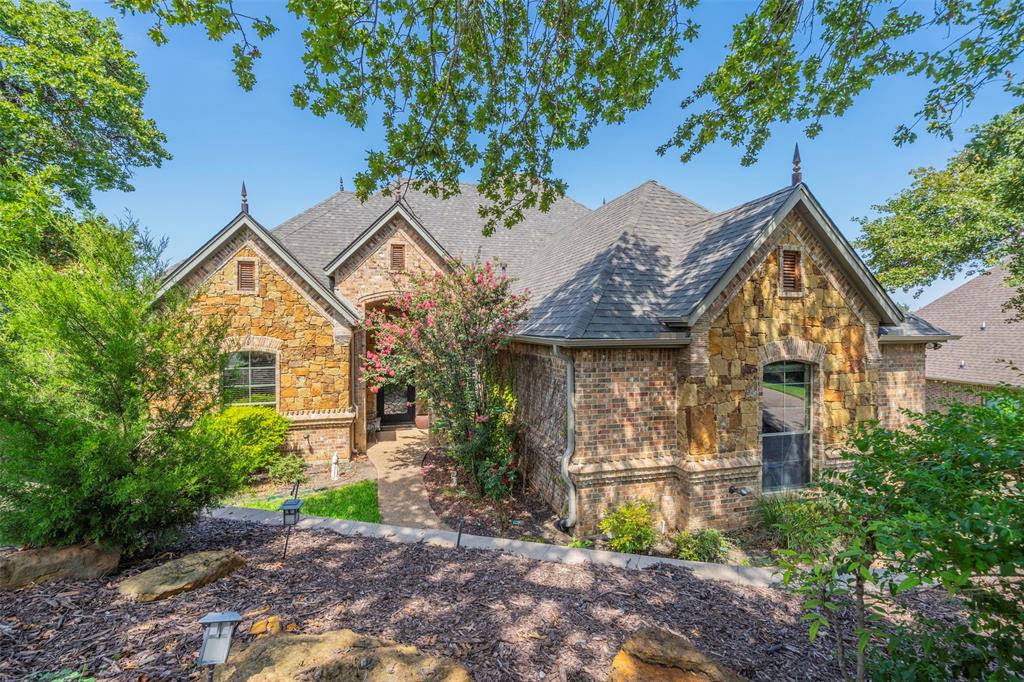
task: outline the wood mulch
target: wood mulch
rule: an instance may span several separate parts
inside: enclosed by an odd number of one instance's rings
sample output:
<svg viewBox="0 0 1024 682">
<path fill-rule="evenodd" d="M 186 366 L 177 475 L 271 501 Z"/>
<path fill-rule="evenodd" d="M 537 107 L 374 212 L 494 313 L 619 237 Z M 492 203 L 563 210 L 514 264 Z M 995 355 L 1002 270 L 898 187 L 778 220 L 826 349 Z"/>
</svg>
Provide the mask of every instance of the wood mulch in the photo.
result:
<svg viewBox="0 0 1024 682">
<path fill-rule="evenodd" d="M 431 654 L 451 656 L 468 668 L 478 682 L 505 680 L 604 680 L 617 648 L 630 633 L 644 626 L 663 627 L 690 638 L 700 649 L 751 678 L 763 680 L 837 680 L 829 644 L 821 639 L 810 645 L 797 598 L 783 591 L 696 579 L 685 569 L 662 567 L 645 571 L 533 561 L 500 553 L 395 543 L 377 539 L 344 537 L 324 530 L 299 530 L 292 533 L 287 562 L 280 559 L 284 538 L 280 529 L 235 521 L 204 519 L 171 551 L 121 568 L 120 574 L 92 581 L 50 583 L 0 595 L 0 680 L 24 680 L 45 672 L 80 667 L 102 680 L 195 680 L 201 629 L 195 622 L 208 611 L 238 610 L 245 619 L 236 638 L 242 640 L 254 620 L 272 614 L 310 634 L 343 627 L 412 644 Z M 233 548 L 246 557 L 247 565 L 219 581 L 190 593 L 146 605 L 127 601 L 115 591 L 121 579 L 188 551 Z M 955 611 L 937 592 L 922 592 L 913 597 L 933 615 Z"/>
<path fill-rule="evenodd" d="M 464 516 L 463 532 L 468 534 L 562 544 L 569 542 L 572 538 L 555 528 L 557 518 L 548 505 L 531 490 L 518 485 L 505 503 L 506 520 L 503 524 L 492 502 L 473 495 L 471 491 L 471 484 L 461 471 L 456 471 L 452 462 L 440 448 L 430 448 L 425 455 L 421 469 L 422 476 L 433 512 L 450 528 L 457 529 L 461 520 Z M 453 471 L 457 477 L 453 485 Z"/>
</svg>

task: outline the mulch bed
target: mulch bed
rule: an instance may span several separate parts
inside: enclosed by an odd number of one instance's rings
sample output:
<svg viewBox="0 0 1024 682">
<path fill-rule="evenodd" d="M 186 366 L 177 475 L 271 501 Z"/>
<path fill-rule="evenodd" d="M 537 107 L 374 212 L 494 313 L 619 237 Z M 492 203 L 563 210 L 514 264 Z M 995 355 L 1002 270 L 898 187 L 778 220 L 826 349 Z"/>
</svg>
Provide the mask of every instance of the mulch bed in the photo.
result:
<svg viewBox="0 0 1024 682">
<path fill-rule="evenodd" d="M 432 509 L 449 528 L 458 529 L 461 517 L 465 518 L 463 532 L 468 534 L 564 544 L 572 539 L 554 527 L 557 519 L 548 505 L 533 492 L 518 485 L 507 501 L 505 509 L 507 518 L 504 528 L 492 502 L 469 494 L 470 484 L 460 471 L 457 485 L 452 485 L 453 464 L 440 448 L 430 448 L 425 456 L 421 471 Z"/>
<path fill-rule="evenodd" d="M 31 679 L 34 674 L 84 666 L 97 678 L 116 680 L 195 680 L 201 629 L 195 622 L 208 611 L 238 610 L 245 618 L 236 638 L 242 640 L 254 620 L 272 614 L 310 634 L 343 627 L 416 645 L 426 652 L 453 657 L 468 668 L 478 682 L 505 680 L 604 680 L 617 648 L 628 635 L 643 626 L 661 626 L 690 638 L 701 650 L 755 680 L 838 680 L 829 644 L 821 639 L 809 645 L 797 598 L 783 591 L 696 579 L 686 570 L 667 566 L 645 571 L 533 561 L 500 553 L 391 543 L 385 540 L 343 537 L 323 530 L 300 530 L 292 533 L 287 562 L 280 561 L 284 537 L 279 529 L 241 522 L 203 519 L 173 551 L 124 567 L 118 575 L 94 581 L 50 583 L 0 595 L 0 680 Z M 128 602 L 115 591 L 121 579 L 185 552 L 225 548 L 237 549 L 249 562 L 241 570 L 197 591 L 150 604 Z M 914 593 L 913 599 L 933 615 L 954 614 L 953 606 L 933 591 Z"/>
<path fill-rule="evenodd" d="M 350 460 L 340 461 L 338 481 L 330 478 L 330 462 L 309 463 L 306 472 L 306 479 L 300 486 L 300 496 L 306 496 L 345 485 L 369 479 L 376 479 L 378 473 L 365 455 L 356 455 Z M 251 486 L 233 500 L 236 501 L 256 497 L 265 498 L 273 496 L 290 496 L 292 484 L 281 484 L 266 480 Z"/>
</svg>

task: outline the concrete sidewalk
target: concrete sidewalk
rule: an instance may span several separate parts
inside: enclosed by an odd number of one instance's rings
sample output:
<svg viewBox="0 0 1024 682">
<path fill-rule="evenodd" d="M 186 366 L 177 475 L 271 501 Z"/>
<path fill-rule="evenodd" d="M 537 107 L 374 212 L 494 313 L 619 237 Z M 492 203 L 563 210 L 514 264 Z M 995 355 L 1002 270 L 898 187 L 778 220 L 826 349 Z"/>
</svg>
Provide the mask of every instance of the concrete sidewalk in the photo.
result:
<svg viewBox="0 0 1024 682">
<path fill-rule="evenodd" d="M 461 538 L 461 547 L 469 549 L 498 551 L 534 560 L 559 562 L 566 564 L 601 564 L 630 569 L 643 569 L 661 564 L 684 567 L 691 570 L 696 577 L 758 587 L 772 587 L 781 584 L 781 575 L 773 569 L 684 561 L 659 557 L 635 555 L 606 551 L 571 548 L 562 546 L 463 534 Z M 372 537 L 400 543 L 422 543 L 442 547 L 456 547 L 457 533 L 446 530 L 416 528 L 307 516 L 303 516 L 297 527 L 307 529 L 325 529 L 342 535 Z M 282 514 L 278 512 L 224 506 L 209 513 L 214 518 L 254 522 L 266 525 L 282 525 Z"/>
<path fill-rule="evenodd" d="M 421 466 L 426 451 L 428 435 L 426 431 L 413 428 L 402 428 L 380 432 L 378 442 L 370 445 L 367 450 L 367 455 L 377 472 L 378 490 L 378 501 L 383 524 L 412 528 L 441 529 L 447 528 L 433 511 L 422 479 Z"/>
</svg>

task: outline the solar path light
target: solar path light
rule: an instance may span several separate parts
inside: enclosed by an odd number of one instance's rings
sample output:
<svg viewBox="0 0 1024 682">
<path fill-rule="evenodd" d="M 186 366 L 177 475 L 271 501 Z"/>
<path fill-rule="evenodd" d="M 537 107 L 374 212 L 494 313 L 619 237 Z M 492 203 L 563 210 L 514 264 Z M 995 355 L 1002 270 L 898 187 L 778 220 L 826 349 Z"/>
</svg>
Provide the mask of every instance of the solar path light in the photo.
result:
<svg viewBox="0 0 1024 682">
<path fill-rule="evenodd" d="M 286 539 L 282 559 L 286 558 L 291 528 L 298 523 L 300 519 L 303 502 L 298 496 L 298 489 L 301 482 L 297 479 L 294 484 L 290 498 L 285 500 L 279 508 L 283 515 L 282 523 L 286 530 Z"/>
<path fill-rule="evenodd" d="M 238 612 L 214 612 L 209 613 L 198 621 L 204 628 L 203 637 L 199 657 L 199 666 L 208 666 L 208 679 L 212 681 L 213 677 L 214 666 L 225 663 L 227 659 L 233 634 L 236 627 L 242 619 Z"/>
</svg>

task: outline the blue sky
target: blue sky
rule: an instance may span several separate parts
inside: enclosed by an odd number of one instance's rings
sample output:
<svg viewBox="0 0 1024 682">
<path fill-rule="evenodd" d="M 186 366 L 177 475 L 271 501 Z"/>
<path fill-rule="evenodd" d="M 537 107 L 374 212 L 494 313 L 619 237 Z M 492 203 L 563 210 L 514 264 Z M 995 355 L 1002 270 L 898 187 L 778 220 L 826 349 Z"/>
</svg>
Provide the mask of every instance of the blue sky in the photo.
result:
<svg viewBox="0 0 1024 682">
<path fill-rule="evenodd" d="M 222 227 L 238 211 L 240 183 L 247 182 L 251 213 L 266 226 L 276 225 L 336 191 L 341 176 L 351 189 L 353 175 L 362 168 L 367 150 L 381 146 L 383 135 L 378 124 L 357 131 L 337 117 L 321 119 L 291 105 L 291 86 L 302 79 L 300 25 L 277 3 L 236 3 L 245 12 L 271 15 L 281 30 L 263 45 L 264 58 L 257 65 L 258 86 L 248 94 L 238 87 L 230 66 L 230 42 L 213 43 L 199 29 L 171 28 L 169 45 L 156 47 L 144 33 L 153 21 L 147 17 L 122 17 L 100 2 L 77 2 L 98 15 L 115 17 L 128 47 L 134 51 L 150 85 L 145 109 L 168 137 L 167 147 L 174 157 L 160 168 L 138 170 L 132 193 L 110 192 L 96 197 L 97 208 L 111 216 L 131 215 L 156 235 L 167 236 L 169 261 L 185 257 Z M 879 81 L 842 119 L 825 121 L 825 131 L 812 141 L 803 137 L 801 125 L 778 125 L 755 166 L 740 166 L 741 150 L 718 142 L 687 165 L 670 155 L 661 158 L 654 152 L 683 118 L 677 104 L 723 56 L 733 22 L 748 8 L 744 2 L 708 2 L 696 18 L 702 26 L 701 38 L 683 52 L 681 79 L 662 85 L 648 108 L 626 118 L 625 124 L 598 129 L 586 149 L 559 155 L 555 172 L 568 181 L 570 196 L 593 208 L 651 178 L 715 210 L 721 210 L 789 184 L 793 143 L 800 142 L 805 180 L 849 239 L 859 231 L 852 217 L 870 215 L 870 208 L 906 186 L 910 168 L 941 164 L 967 140 L 966 128 L 1008 109 L 1012 100 L 997 87 L 986 89 L 961 119 L 953 142 L 923 135 L 917 143 L 896 149 L 890 138 L 897 124 L 913 120 L 927 86 L 923 81 L 901 77 Z M 917 308 L 956 285 L 941 281 L 917 299 L 897 292 L 895 298 Z"/>
</svg>

